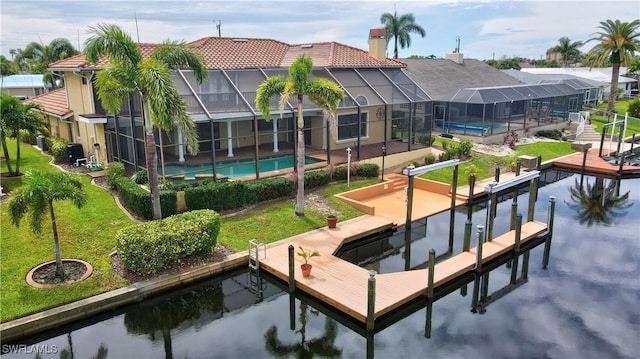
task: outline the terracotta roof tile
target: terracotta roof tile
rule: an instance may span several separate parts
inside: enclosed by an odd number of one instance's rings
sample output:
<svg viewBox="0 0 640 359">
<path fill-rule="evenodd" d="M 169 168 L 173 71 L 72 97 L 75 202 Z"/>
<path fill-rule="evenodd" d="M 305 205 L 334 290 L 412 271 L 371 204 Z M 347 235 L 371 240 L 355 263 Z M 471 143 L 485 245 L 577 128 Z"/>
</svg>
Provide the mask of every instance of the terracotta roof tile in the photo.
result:
<svg viewBox="0 0 640 359">
<path fill-rule="evenodd" d="M 58 117 L 64 118 L 73 113 L 73 112 L 68 106 L 67 101 L 67 97 L 65 89 L 61 88 L 29 99 L 24 102 L 27 103 L 36 103 L 41 105 L 46 113 L 54 115 Z"/>
<path fill-rule="evenodd" d="M 291 45 L 273 39 L 243 38 L 215 37 L 207 37 L 186 44 L 201 51 L 205 58 L 207 68 L 212 69 L 276 68 L 289 66 L 300 54 L 307 54 L 312 57 L 315 67 L 405 67 L 405 63 L 392 59 L 378 60 L 369 55 L 368 51 L 363 50 L 335 42 L 326 42 Z M 106 59 L 101 59 L 97 66 L 89 64 L 83 53 L 63 60 L 58 61 L 49 65 L 50 69 L 77 68 L 89 68 L 100 67 L 106 63 Z M 148 57 L 159 44 L 142 44 L 138 45 L 144 57 Z"/>
</svg>

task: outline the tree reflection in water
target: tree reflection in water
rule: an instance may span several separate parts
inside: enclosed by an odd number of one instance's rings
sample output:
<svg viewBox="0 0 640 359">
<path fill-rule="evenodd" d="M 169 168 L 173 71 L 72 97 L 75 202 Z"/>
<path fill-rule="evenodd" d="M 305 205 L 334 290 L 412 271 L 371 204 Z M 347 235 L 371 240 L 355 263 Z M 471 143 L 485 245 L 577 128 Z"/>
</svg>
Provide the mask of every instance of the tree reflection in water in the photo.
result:
<svg viewBox="0 0 640 359">
<path fill-rule="evenodd" d="M 618 189 L 619 181 L 610 180 L 609 184 L 605 186 L 605 178 L 597 178 L 592 186 L 587 180 L 586 188 L 579 183 L 576 178 L 574 186 L 569 188 L 570 198 L 573 203 L 565 202 L 569 207 L 577 212 L 576 218 L 581 225 L 586 223 L 589 227 L 594 224 L 599 224 L 610 225 L 613 218 L 620 216 L 624 216 L 627 208 L 631 207 L 633 203 L 628 203 L 629 191 L 620 197 Z"/>
<path fill-rule="evenodd" d="M 287 358 L 292 355 L 296 358 L 303 359 L 312 358 L 317 355 L 324 358 L 339 358 L 343 351 L 335 347 L 334 343 L 337 336 L 337 326 L 335 322 L 327 316 L 325 320 L 324 333 L 322 337 L 308 341 L 306 339 L 307 310 L 308 304 L 301 302 L 300 305 L 301 312 L 299 318 L 301 325 L 301 329 L 296 332 L 301 334 L 301 339 L 299 343 L 291 344 L 284 344 L 278 338 L 277 328 L 275 325 L 270 327 L 265 334 L 265 345 L 268 352 L 276 358 Z M 318 311 L 310 310 L 311 314 L 318 316 Z"/>
</svg>

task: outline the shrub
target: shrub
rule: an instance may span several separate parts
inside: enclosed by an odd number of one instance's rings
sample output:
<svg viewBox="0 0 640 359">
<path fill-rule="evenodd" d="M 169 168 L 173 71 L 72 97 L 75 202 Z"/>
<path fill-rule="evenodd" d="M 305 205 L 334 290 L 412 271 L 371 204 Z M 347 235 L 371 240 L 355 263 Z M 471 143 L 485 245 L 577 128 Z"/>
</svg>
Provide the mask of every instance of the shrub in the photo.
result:
<svg viewBox="0 0 640 359">
<path fill-rule="evenodd" d="M 54 158 L 54 162 L 59 163 L 63 163 L 68 161 L 67 146 L 70 143 L 66 140 L 58 137 L 47 137 L 45 140 L 50 153 Z"/>
<path fill-rule="evenodd" d="M 434 155 L 427 155 L 425 158 L 425 164 L 428 165 L 435 163 L 436 159 Z"/>
<path fill-rule="evenodd" d="M 330 183 L 331 179 L 331 172 L 324 170 L 315 170 L 311 171 L 305 171 L 304 177 L 305 183 L 305 188 L 310 188 L 308 189 L 324 186 Z M 295 182 L 294 185 L 295 187 Z"/>
<path fill-rule="evenodd" d="M 266 201 L 290 196 L 295 191 L 295 185 L 293 180 L 285 177 L 272 177 L 274 178 L 269 178 L 246 182 L 247 193 L 248 195 L 246 199 L 247 203 L 254 203 Z"/>
<path fill-rule="evenodd" d="M 633 117 L 640 118 L 640 99 L 636 99 L 629 102 L 627 111 L 629 115 Z"/>
<path fill-rule="evenodd" d="M 345 165 L 339 165 L 334 168 L 332 175 L 332 179 L 338 181 L 347 179 L 347 166 Z"/>
<path fill-rule="evenodd" d="M 467 139 L 465 139 L 461 141 L 457 147 L 457 153 L 464 156 L 468 156 L 471 155 L 471 151 L 473 147 L 473 142 Z"/>
<path fill-rule="evenodd" d="M 451 159 L 451 153 L 448 151 L 439 154 L 438 158 L 440 162 L 446 161 Z"/>
<path fill-rule="evenodd" d="M 210 210 L 199 210 L 172 216 L 161 220 L 144 223 L 128 227 L 121 230 L 116 234 L 116 248 L 119 256 L 125 268 L 139 274 L 153 274 L 161 269 L 177 263 L 183 258 L 193 254 L 200 254 L 211 253 L 215 248 L 220 228 L 220 221 L 218 213 Z"/>
<path fill-rule="evenodd" d="M 148 175 L 146 170 L 139 170 L 134 173 L 131 178 L 136 184 L 144 184 L 148 183 Z"/>
<path fill-rule="evenodd" d="M 359 172 L 359 176 L 369 178 L 377 178 L 379 175 L 379 167 L 377 164 L 371 163 L 366 163 L 361 165 Z"/>
<path fill-rule="evenodd" d="M 36 134 L 26 130 L 20 128 L 19 133 L 19 137 L 20 141 L 24 143 L 33 145 L 36 144 Z"/>
<path fill-rule="evenodd" d="M 541 137 L 549 138 L 553 139 L 558 140 L 562 139 L 562 133 L 561 131 L 556 129 L 557 130 L 543 130 L 536 132 L 536 136 Z"/>
<path fill-rule="evenodd" d="M 151 193 L 138 185 L 135 182 L 123 176 L 115 180 L 115 185 L 122 199 L 124 206 L 139 216 L 146 219 L 153 219 L 151 197 Z M 167 191 L 160 191 L 160 200 L 162 217 L 167 217 L 176 213 L 177 209 L 177 191 L 169 190 Z"/>
<path fill-rule="evenodd" d="M 185 198 L 187 210 L 204 209 L 210 209 L 218 211 L 243 207 L 247 203 L 248 191 L 245 182 L 239 181 L 233 181 L 229 182 L 213 183 L 209 185 L 185 189 Z"/>
<path fill-rule="evenodd" d="M 123 163 L 119 162 L 109 162 L 105 168 L 105 178 L 107 185 L 112 188 L 116 188 L 116 181 L 121 178 L 125 178 L 125 168 Z"/>
<path fill-rule="evenodd" d="M 518 139 L 518 135 L 516 131 L 512 130 L 504 136 L 503 140 L 503 144 L 507 144 L 511 149 L 514 149 L 517 141 Z"/>
</svg>

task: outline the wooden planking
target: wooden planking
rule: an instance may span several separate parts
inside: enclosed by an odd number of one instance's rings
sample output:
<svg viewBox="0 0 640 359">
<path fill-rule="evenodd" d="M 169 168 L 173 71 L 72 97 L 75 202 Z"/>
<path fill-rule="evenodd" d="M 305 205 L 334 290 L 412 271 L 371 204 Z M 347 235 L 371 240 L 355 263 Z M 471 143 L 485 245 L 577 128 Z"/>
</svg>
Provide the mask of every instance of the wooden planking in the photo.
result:
<svg viewBox="0 0 640 359">
<path fill-rule="evenodd" d="M 595 148 L 587 151 L 587 159 L 585 165 L 585 173 L 591 174 L 617 175 L 620 169 L 620 165 L 611 164 L 599 156 L 599 149 Z M 553 161 L 554 166 L 562 169 L 566 169 L 579 172 L 581 171 L 584 158 L 584 152 L 577 152 L 577 153 L 559 158 Z M 623 165 L 622 173 L 629 172 L 634 172 L 638 170 L 638 167 L 629 165 Z"/>
</svg>

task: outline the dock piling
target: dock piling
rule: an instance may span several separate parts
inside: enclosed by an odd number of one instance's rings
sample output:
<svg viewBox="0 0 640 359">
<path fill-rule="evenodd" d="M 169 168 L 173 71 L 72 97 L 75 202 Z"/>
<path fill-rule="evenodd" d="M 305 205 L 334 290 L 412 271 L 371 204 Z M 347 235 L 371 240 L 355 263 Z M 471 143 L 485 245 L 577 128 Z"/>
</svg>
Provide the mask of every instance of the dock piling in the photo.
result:
<svg viewBox="0 0 640 359">
<path fill-rule="evenodd" d="M 427 296 L 429 299 L 433 299 L 434 289 L 434 281 L 435 261 L 435 257 L 436 253 L 434 249 L 433 248 L 429 250 L 428 265 L 428 279 Z"/>
<path fill-rule="evenodd" d="M 549 209 L 547 222 L 548 232 L 545 242 L 543 261 L 543 268 L 546 270 L 549 262 L 550 252 L 554 220 L 555 204 L 555 196 L 550 196 L 549 203 Z"/>
<path fill-rule="evenodd" d="M 366 331 L 373 331 L 374 327 L 375 319 L 375 309 L 376 287 L 376 282 L 375 275 L 377 274 L 375 270 L 369 270 L 368 287 L 367 311 L 366 326 Z"/>
<path fill-rule="evenodd" d="M 294 249 L 293 245 L 289 245 L 288 248 L 288 252 L 289 274 L 289 293 L 294 293 L 295 291 L 295 279 L 294 258 Z"/>
<path fill-rule="evenodd" d="M 518 214 L 517 216 L 515 230 L 515 235 L 514 254 L 512 262 L 511 275 L 511 279 L 510 281 L 511 285 L 516 284 L 519 259 L 520 252 L 521 238 L 522 214 Z"/>
<path fill-rule="evenodd" d="M 487 223 L 486 225 L 487 241 L 491 241 L 493 234 L 493 226 L 495 217 L 495 213 L 497 209 L 497 194 L 493 192 L 493 187 L 497 185 L 495 181 L 488 184 L 490 188 L 489 191 L 490 195 L 489 196 L 489 203 L 487 207 Z"/>
<path fill-rule="evenodd" d="M 454 167 L 452 183 L 451 190 L 451 201 L 450 216 L 449 239 L 449 244 L 448 253 L 451 254 L 453 253 L 454 239 L 455 216 L 456 200 L 456 195 L 458 178 L 459 166 L 457 163 Z"/>
<path fill-rule="evenodd" d="M 476 259 L 475 274 L 472 301 L 472 307 L 471 311 L 475 313 L 477 312 L 480 287 L 480 275 L 482 267 L 482 247 L 484 240 L 484 225 L 477 225 L 477 236 Z"/>
</svg>

